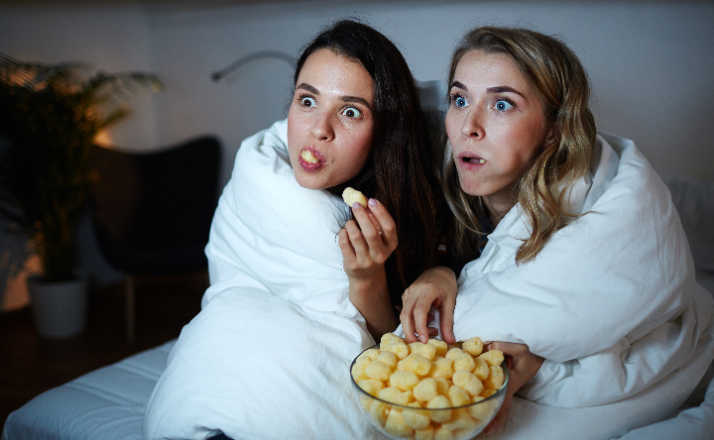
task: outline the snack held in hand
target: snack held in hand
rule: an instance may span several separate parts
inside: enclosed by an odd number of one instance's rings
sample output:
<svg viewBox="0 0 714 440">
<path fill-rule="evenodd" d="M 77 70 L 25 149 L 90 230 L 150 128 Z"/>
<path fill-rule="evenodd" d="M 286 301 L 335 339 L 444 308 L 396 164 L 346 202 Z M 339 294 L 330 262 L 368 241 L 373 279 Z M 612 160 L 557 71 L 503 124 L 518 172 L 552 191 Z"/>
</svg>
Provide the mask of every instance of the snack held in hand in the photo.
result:
<svg viewBox="0 0 714 440">
<path fill-rule="evenodd" d="M 503 401 L 507 379 L 507 374 L 501 365 L 504 359 L 503 353 L 498 350 L 483 351 L 483 342 L 477 337 L 451 345 L 436 339 L 431 339 L 426 343 L 417 342 L 409 343 L 394 334 L 389 333 L 382 336 L 379 346 L 366 349 L 354 361 L 351 368 L 352 381 L 360 391 L 360 401 L 362 408 L 375 426 L 392 438 L 429 439 L 469 439 L 478 434 L 495 416 Z"/>
<path fill-rule="evenodd" d="M 351 187 L 344 188 L 342 195 L 343 201 L 350 207 L 354 205 L 354 203 L 358 203 L 365 207 L 367 206 L 367 200 L 365 196 L 359 191 Z"/>
</svg>

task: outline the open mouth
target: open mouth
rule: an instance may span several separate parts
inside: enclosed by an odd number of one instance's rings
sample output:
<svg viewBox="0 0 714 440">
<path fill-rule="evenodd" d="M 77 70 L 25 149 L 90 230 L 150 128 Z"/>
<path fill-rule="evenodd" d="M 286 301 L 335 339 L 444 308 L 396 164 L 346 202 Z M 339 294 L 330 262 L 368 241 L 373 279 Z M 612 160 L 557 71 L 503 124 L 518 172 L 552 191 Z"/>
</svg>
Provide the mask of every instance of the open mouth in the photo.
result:
<svg viewBox="0 0 714 440">
<path fill-rule="evenodd" d="M 314 170 L 318 169 L 323 165 L 324 159 L 320 153 L 312 148 L 306 147 L 300 151 L 299 157 L 298 159 L 300 164 L 304 169 L 309 170 Z"/>
<path fill-rule="evenodd" d="M 458 155 L 457 160 L 461 162 L 466 165 L 482 165 L 486 163 L 486 159 L 471 153 L 464 152 Z"/>
<path fill-rule="evenodd" d="M 319 159 L 314 155 L 312 151 L 308 150 L 303 150 L 300 156 L 302 160 L 310 164 L 315 164 L 319 162 Z"/>
</svg>

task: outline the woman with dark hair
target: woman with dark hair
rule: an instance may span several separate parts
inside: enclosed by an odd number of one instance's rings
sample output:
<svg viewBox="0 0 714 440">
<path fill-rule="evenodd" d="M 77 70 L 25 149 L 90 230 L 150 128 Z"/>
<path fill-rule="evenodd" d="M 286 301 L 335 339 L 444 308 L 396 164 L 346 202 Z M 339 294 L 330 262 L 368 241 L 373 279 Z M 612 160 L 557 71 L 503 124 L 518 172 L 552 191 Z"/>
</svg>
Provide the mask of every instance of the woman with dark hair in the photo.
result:
<svg viewBox="0 0 714 440">
<path fill-rule="evenodd" d="M 288 117 L 288 149 L 297 180 L 302 186 L 327 190 L 339 196 L 346 187 L 354 187 L 372 197 L 369 210 L 374 206 L 382 214 L 392 213 L 394 225 L 387 219 L 389 232 L 376 223 L 372 229 L 369 212 L 357 205 L 354 214 L 357 221 L 349 220 L 340 235 L 340 243 L 345 261 L 345 269 L 350 278 L 350 298 L 370 322 L 372 314 L 377 316 L 373 334 L 377 337 L 397 325 L 396 317 L 383 313 L 400 304 L 400 293 L 426 269 L 436 264 L 437 238 L 437 184 L 434 164 L 438 163 L 433 153 L 413 78 L 405 61 L 393 43 L 372 28 L 356 22 L 345 20 L 338 23 L 318 36 L 302 53 L 298 61 L 294 77 L 295 93 Z M 305 65 L 312 61 L 320 72 L 327 74 L 323 66 L 340 59 L 361 65 L 371 79 L 372 99 L 370 103 L 353 101 L 354 106 L 365 105 L 352 119 L 369 119 L 371 131 L 369 146 L 363 164 L 356 174 L 345 180 L 321 180 L 323 169 L 318 172 L 312 166 L 306 171 L 300 164 L 299 157 L 301 150 L 296 139 L 307 134 L 321 115 L 314 116 L 321 102 L 302 80 Z M 362 232 L 356 223 L 369 229 Z M 397 232 L 403 239 L 397 244 Z M 327 150 L 332 140 L 324 143 Z M 395 254 L 388 258 L 392 248 Z"/>
<path fill-rule="evenodd" d="M 631 140 L 599 133 L 588 105 L 590 90 L 586 74 L 576 55 L 558 39 L 530 30 L 482 26 L 468 33 L 453 54 L 449 77 L 449 107 L 445 120 L 449 154 L 445 164 L 444 191 L 455 220 L 455 235 L 449 242 L 452 254 L 471 260 L 461 270 L 458 281 L 458 296 L 453 272 L 440 289 L 406 290 L 401 318 L 407 340 L 426 334 L 426 316 L 433 302 L 448 302 L 456 307 L 442 312 L 454 326 L 454 335 L 461 339 L 477 335 L 491 342 L 489 348 L 503 350 L 511 365 L 508 395 L 490 430 L 503 426 L 515 392 L 544 408 L 535 417 L 556 413 L 554 407 L 576 408 L 592 420 L 610 414 L 587 433 L 590 438 L 610 438 L 674 412 L 699 382 L 712 359 L 712 298 L 696 283 L 688 243 L 667 188 Z M 581 426 L 569 427 L 555 416 L 547 434 L 529 432 L 527 421 L 505 434 L 509 438 L 572 438 L 584 435 Z"/>
<path fill-rule="evenodd" d="M 243 141 L 237 153 L 233 173 L 218 203 L 206 249 L 211 285 L 203 296 L 201 312 L 182 330 L 148 404 L 144 426 L 147 438 L 204 438 L 221 433 L 234 438 L 370 438 L 374 433 L 352 396 L 348 367 L 352 358 L 398 324 L 396 312 L 402 290 L 437 262 L 437 239 L 440 193 L 437 182 L 436 151 L 430 143 L 412 75 L 397 48 L 377 30 L 353 21 L 340 21 L 316 37 L 299 58 L 294 79 L 294 92 L 287 118 Z M 351 187 L 369 196 L 367 203 L 347 206 L 338 196 Z"/>
</svg>

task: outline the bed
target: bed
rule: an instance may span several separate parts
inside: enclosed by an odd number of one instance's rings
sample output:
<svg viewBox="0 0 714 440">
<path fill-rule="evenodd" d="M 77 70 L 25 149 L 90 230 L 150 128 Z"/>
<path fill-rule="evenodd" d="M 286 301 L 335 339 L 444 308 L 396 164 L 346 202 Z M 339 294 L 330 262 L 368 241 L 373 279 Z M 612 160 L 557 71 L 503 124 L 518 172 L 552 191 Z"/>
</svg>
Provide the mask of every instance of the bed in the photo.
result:
<svg viewBox="0 0 714 440">
<path fill-rule="evenodd" d="M 2 439 L 107 439 L 138 440 L 143 438 L 142 429 L 145 405 L 160 374 L 164 370 L 168 354 L 174 341 L 170 341 L 159 346 L 132 356 L 113 364 L 90 372 L 58 387 L 49 390 L 37 396 L 8 416 L 2 434 Z"/>
<path fill-rule="evenodd" d="M 1 439 L 6 440 L 22 439 L 33 440 L 49 439 L 76 440 L 102 439 L 107 440 L 143 440 L 142 427 L 145 407 L 154 385 L 165 366 L 166 359 L 174 341 L 170 341 L 160 346 L 134 355 L 114 364 L 98 369 L 60 386 L 42 393 L 8 416 Z M 691 402 L 676 415 L 665 420 L 630 431 L 621 438 L 628 440 L 671 438 L 675 435 L 688 439 L 709 439 L 714 429 L 714 383 L 711 379 L 712 368 L 707 382 L 703 382 L 693 399 L 704 398 L 701 402 Z M 529 413 L 527 405 L 519 410 L 523 417 Z M 570 426 L 577 422 L 571 418 Z"/>
<path fill-rule="evenodd" d="M 33 440 L 47 439 L 74 440 L 92 439 L 123 440 L 141 439 L 145 408 L 155 384 L 165 367 L 167 358 L 175 341 L 170 342 L 129 357 L 121 361 L 91 372 L 37 396 L 9 415 L 3 428 L 2 440 L 24 439 Z M 710 439 L 714 428 L 714 370 L 709 366 L 708 373 L 684 405 L 661 416 L 659 420 L 610 437 L 631 440 L 665 438 Z M 713 184 L 701 185 L 680 181 L 670 181 L 673 199 L 679 208 L 697 266 L 697 277 L 700 284 L 714 293 L 714 276 L 712 236 L 708 223 L 700 220 L 712 218 L 711 194 L 714 190 Z M 601 423 L 558 408 L 550 408 L 550 418 L 533 417 L 536 411 L 524 400 L 514 407 L 509 438 L 597 438 L 588 434 L 588 424 Z M 561 420 L 556 430 L 553 420 Z"/>
</svg>

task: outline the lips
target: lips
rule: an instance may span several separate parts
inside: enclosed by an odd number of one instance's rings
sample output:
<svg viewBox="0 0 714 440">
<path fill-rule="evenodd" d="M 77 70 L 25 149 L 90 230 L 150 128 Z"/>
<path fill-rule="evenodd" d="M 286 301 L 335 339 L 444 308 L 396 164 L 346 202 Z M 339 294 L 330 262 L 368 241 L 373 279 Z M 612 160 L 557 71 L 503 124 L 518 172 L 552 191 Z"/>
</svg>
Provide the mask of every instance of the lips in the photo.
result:
<svg viewBox="0 0 714 440">
<path fill-rule="evenodd" d="M 315 149 L 311 147 L 304 147 L 300 152 L 298 157 L 298 161 L 302 168 L 308 171 L 313 171 L 317 170 L 322 167 L 325 161 L 324 157 Z"/>
<path fill-rule="evenodd" d="M 473 153 L 468 152 L 464 152 L 459 154 L 456 158 L 457 163 L 468 168 L 473 168 L 482 166 L 486 164 L 487 160 Z"/>
</svg>

